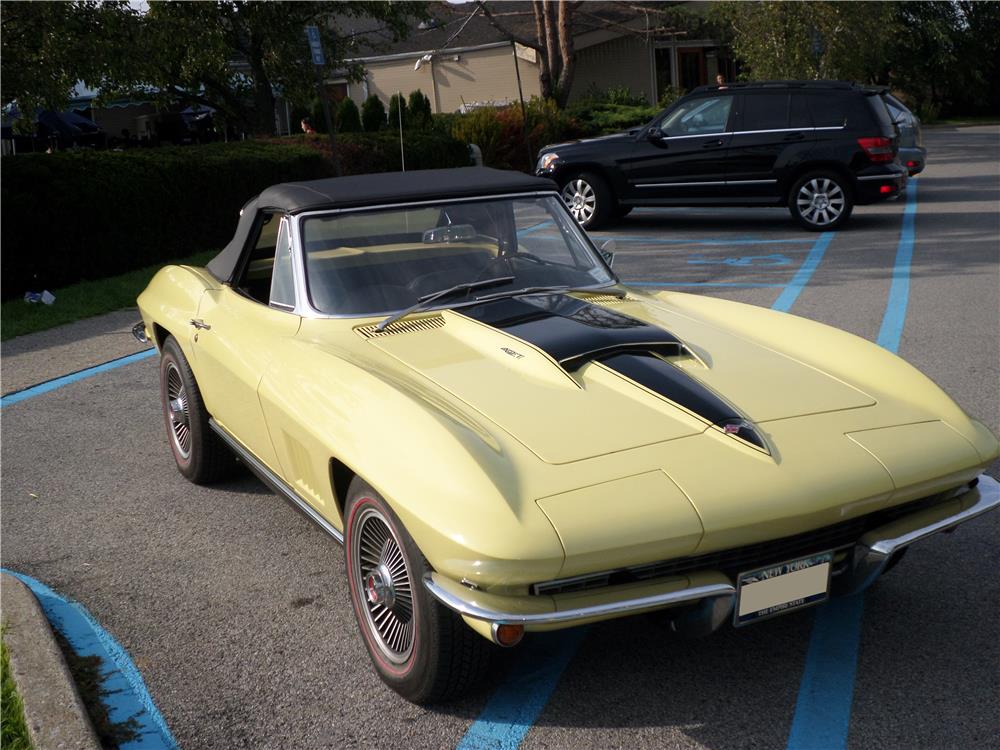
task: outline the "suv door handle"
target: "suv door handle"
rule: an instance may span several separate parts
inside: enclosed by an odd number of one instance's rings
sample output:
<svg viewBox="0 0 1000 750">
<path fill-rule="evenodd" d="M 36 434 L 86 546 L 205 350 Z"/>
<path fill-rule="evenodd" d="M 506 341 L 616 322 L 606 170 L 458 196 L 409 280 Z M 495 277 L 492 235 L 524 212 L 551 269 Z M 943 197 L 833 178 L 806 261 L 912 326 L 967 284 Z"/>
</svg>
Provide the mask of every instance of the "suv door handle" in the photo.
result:
<svg viewBox="0 0 1000 750">
<path fill-rule="evenodd" d="M 201 319 L 190 319 L 190 325 L 200 330 L 211 330 L 211 325 L 207 324 Z"/>
<path fill-rule="evenodd" d="M 703 148 L 717 148 L 722 146 L 724 142 L 721 138 L 703 143 Z"/>
<path fill-rule="evenodd" d="M 804 134 L 800 132 L 792 133 L 786 135 L 783 139 L 785 141 L 799 141 L 805 138 Z"/>
</svg>

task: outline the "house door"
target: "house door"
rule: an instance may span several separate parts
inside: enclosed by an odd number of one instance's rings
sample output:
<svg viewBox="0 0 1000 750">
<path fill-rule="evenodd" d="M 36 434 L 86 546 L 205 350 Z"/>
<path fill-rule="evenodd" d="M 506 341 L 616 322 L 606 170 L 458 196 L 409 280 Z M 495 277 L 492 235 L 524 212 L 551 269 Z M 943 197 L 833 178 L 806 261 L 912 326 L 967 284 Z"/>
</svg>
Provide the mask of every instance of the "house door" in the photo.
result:
<svg viewBox="0 0 1000 750">
<path fill-rule="evenodd" d="M 706 83 L 707 79 L 704 51 L 700 46 L 693 48 L 677 48 L 678 62 L 679 83 L 680 87 L 688 91 Z"/>
</svg>

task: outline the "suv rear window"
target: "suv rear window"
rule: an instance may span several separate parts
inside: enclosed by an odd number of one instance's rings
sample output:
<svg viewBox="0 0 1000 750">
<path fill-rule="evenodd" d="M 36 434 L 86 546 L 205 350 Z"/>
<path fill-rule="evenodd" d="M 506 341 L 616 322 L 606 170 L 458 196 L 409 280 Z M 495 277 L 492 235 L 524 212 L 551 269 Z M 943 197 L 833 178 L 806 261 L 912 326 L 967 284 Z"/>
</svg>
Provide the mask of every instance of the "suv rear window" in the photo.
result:
<svg viewBox="0 0 1000 750">
<path fill-rule="evenodd" d="M 847 115 L 847 102 L 846 97 L 834 95 L 811 93 L 805 96 L 808 101 L 814 127 L 839 127 L 846 125 Z"/>
<path fill-rule="evenodd" d="M 789 119 L 789 93 L 762 93 L 746 94 L 744 101 L 742 130 L 749 131 L 787 128 Z"/>
<path fill-rule="evenodd" d="M 887 130 L 891 132 L 893 129 L 893 120 L 882 97 L 878 95 L 870 95 L 865 97 L 869 107 L 875 116 L 875 120 L 883 131 Z"/>
</svg>

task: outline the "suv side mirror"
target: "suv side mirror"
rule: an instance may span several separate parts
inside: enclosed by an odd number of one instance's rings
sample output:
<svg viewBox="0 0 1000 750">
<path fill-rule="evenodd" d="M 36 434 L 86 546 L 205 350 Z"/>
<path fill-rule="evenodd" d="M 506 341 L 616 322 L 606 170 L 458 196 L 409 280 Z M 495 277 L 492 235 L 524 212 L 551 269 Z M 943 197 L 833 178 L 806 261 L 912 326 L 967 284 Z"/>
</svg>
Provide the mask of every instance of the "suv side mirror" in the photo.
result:
<svg viewBox="0 0 1000 750">
<path fill-rule="evenodd" d="M 647 129 L 645 133 L 645 137 L 652 142 L 657 142 L 661 140 L 664 136 L 663 132 L 656 126 L 652 126 Z"/>
<path fill-rule="evenodd" d="M 613 267 L 615 249 L 617 248 L 614 240 L 606 240 L 599 248 L 599 253 L 609 267 Z"/>
</svg>

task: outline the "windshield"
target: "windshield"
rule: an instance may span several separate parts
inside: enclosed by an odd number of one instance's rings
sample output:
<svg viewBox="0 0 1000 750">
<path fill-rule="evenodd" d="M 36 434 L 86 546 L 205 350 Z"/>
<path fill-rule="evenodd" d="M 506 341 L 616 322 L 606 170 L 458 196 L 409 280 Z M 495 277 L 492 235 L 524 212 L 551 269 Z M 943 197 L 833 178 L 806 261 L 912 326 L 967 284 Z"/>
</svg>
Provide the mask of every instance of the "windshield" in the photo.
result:
<svg viewBox="0 0 1000 750">
<path fill-rule="evenodd" d="M 309 293 L 314 309 L 329 315 L 372 315 L 402 310 L 427 296 L 456 285 L 503 277 L 513 277 L 488 289 L 489 294 L 543 286 L 587 287 L 611 283 L 615 279 L 595 253 L 558 197 L 548 196 L 445 203 L 414 207 L 313 215 L 301 219 L 301 234 Z M 476 297 L 477 291 L 469 289 L 468 296 L 451 296 L 440 304 L 453 304 Z"/>
</svg>

